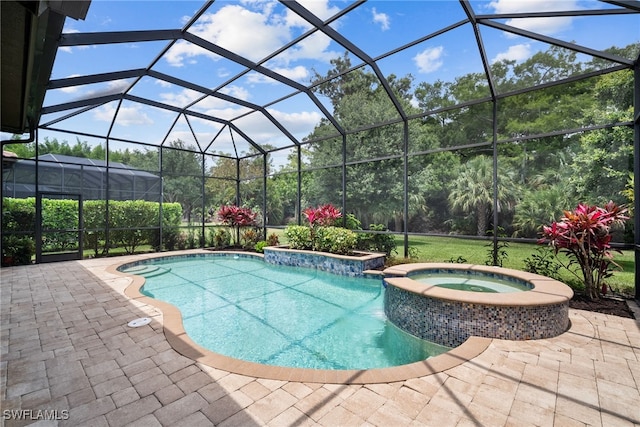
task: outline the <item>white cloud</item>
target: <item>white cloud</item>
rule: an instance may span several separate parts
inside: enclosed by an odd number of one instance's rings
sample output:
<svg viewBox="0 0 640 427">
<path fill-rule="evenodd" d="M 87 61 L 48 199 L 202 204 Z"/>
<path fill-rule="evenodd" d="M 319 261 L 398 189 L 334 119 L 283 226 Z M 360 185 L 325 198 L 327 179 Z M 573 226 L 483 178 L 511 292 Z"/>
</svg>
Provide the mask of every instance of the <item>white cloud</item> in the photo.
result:
<svg viewBox="0 0 640 427">
<path fill-rule="evenodd" d="M 317 112 L 310 112 L 304 111 L 293 113 L 288 113 L 273 109 L 266 110 L 291 133 L 300 137 L 300 135 L 305 136 L 312 132 L 314 128 L 324 116 Z"/>
<path fill-rule="evenodd" d="M 137 125 L 149 125 L 154 123 L 145 113 L 141 111 L 141 106 L 138 105 L 134 105 L 130 107 L 120 107 L 116 121 L 118 125 L 126 126 Z M 113 104 L 108 104 L 106 105 L 94 110 L 93 116 L 96 120 L 110 122 L 113 120 L 116 110 Z"/>
<path fill-rule="evenodd" d="M 159 97 L 168 104 L 183 107 L 189 104 L 199 98 L 203 96 L 203 93 L 188 89 L 184 89 L 177 93 L 160 93 Z"/>
<path fill-rule="evenodd" d="M 87 49 L 91 46 L 80 45 L 82 46 L 62 46 L 58 48 L 59 51 L 67 53 L 73 53 L 74 50 L 82 50 Z M 65 28 L 63 31 L 64 34 L 68 34 L 79 33 L 79 31 L 74 29 L 69 28 Z"/>
<path fill-rule="evenodd" d="M 242 1 L 240 5 L 225 5 L 214 13 L 204 14 L 188 31 L 232 52 L 256 62 L 261 60 L 290 41 L 294 36 L 294 29 L 298 33 L 300 29 L 307 29 L 311 26 L 287 8 L 282 14 L 274 13 L 275 4 L 271 1 Z M 330 39 L 321 33 L 316 33 L 277 57 L 278 64 L 286 67 L 291 60 L 311 59 L 328 61 L 336 57 L 337 53 L 325 50 L 330 46 Z M 185 41 L 178 41 L 164 57 L 170 65 L 179 67 L 184 65 L 188 60 L 197 60 L 199 56 L 205 55 L 214 60 L 220 59 L 220 57 Z M 338 12 L 338 8 L 328 6 L 327 0 L 302 1 L 302 5 L 322 19 L 326 19 Z"/>
<path fill-rule="evenodd" d="M 531 56 L 531 48 L 529 44 L 518 44 L 509 47 L 506 52 L 502 52 L 496 55 L 490 62 L 493 63 L 504 60 L 514 60 L 517 62 L 523 61 Z"/>
<path fill-rule="evenodd" d="M 249 91 L 245 88 L 240 86 L 234 85 L 229 85 L 221 89 L 220 92 L 239 99 L 244 100 L 249 100 L 250 96 Z"/>
<path fill-rule="evenodd" d="M 439 69 L 443 64 L 442 57 L 444 53 L 444 46 L 437 46 L 439 47 L 430 48 L 426 49 L 420 53 L 417 54 L 413 59 L 416 64 L 420 73 L 428 73 L 433 72 Z"/>
<path fill-rule="evenodd" d="M 574 10 L 582 9 L 576 0 L 495 0 L 489 3 L 489 8 L 498 13 L 539 12 L 543 11 L 547 12 L 551 11 Z M 511 19 L 506 22 L 507 25 L 530 31 L 537 32 L 547 35 L 555 34 L 565 30 L 571 27 L 573 18 L 571 17 L 555 17 L 553 18 L 531 18 Z M 510 36 L 515 36 L 510 33 L 506 33 Z"/>
<path fill-rule="evenodd" d="M 201 56 L 207 57 L 213 60 L 217 60 L 221 57 L 213 53 L 183 40 L 180 40 L 174 44 L 164 56 L 165 60 L 172 66 L 177 67 L 182 67 L 186 59 L 188 63 L 194 63 L 196 57 Z"/>
<path fill-rule="evenodd" d="M 375 23 L 380 24 L 382 30 L 384 31 L 389 29 L 390 27 L 390 19 L 388 15 L 384 13 L 378 13 L 375 7 L 372 9 L 373 21 Z"/>
<path fill-rule="evenodd" d="M 281 23 L 269 21 L 269 15 L 255 12 L 238 5 L 227 5 L 218 10 L 215 14 L 204 14 L 189 31 L 201 37 L 226 49 L 255 61 L 260 60 L 287 42 L 290 38 L 289 29 Z"/>
<path fill-rule="evenodd" d="M 60 91 L 66 93 L 75 93 L 83 86 L 72 86 L 68 87 L 60 88 Z M 73 74 L 66 77 L 67 78 L 79 77 L 81 75 L 79 74 Z"/>
<path fill-rule="evenodd" d="M 337 7 L 329 7 L 327 0 L 302 0 L 298 2 L 305 8 L 314 14 L 319 18 L 324 21 L 333 16 L 341 10 Z M 290 26 L 294 27 L 311 28 L 309 24 L 293 12 L 287 10 L 285 22 Z"/>
</svg>

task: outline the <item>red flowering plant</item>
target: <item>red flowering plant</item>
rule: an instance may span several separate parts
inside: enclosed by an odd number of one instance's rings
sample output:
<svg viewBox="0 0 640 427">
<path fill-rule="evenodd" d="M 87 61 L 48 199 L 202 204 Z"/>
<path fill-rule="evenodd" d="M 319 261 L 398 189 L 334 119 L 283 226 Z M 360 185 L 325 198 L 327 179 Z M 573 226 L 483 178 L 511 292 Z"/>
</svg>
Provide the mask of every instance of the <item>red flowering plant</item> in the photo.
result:
<svg viewBox="0 0 640 427">
<path fill-rule="evenodd" d="M 315 207 L 309 207 L 303 211 L 303 213 L 309 222 L 311 242 L 315 242 L 317 233 L 316 232 L 316 226 L 326 227 L 335 225 L 337 223 L 338 219 L 342 217 L 341 211 L 331 204 L 326 204 Z"/>
<path fill-rule="evenodd" d="M 611 242 L 611 231 L 613 227 L 624 225 L 624 221 L 628 219 L 627 209 L 611 201 L 602 207 L 579 204 L 574 211 L 565 211 L 562 219 L 547 226 L 543 226 L 542 238 L 538 243 L 548 243 L 553 249 L 555 253 L 561 252 L 566 254 L 570 263 L 562 265 L 573 274 L 580 278 L 572 265 L 578 263 L 584 282 L 586 294 L 592 299 L 599 299 L 604 279 L 612 275 L 613 266 L 618 266 L 613 261 Z"/>
<path fill-rule="evenodd" d="M 342 217 L 340 210 L 330 204 L 326 204 L 317 207 L 317 208 L 310 207 L 304 210 L 303 213 L 309 222 L 310 226 L 313 227 L 316 225 L 323 226 L 331 226 L 336 224 L 338 220 Z"/>
<path fill-rule="evenodd" d="M 257 213 L 254 213 L 250 208 L 240 207 L 233 205 L 222 205 L 218 212 L 218 218 L 222 223 L 235 229 L 235 240 L 236 244 L 240 244 L 240 228 L 243 227 L 252 226 L 256 225 L 256 221 Z"/>
</svg>

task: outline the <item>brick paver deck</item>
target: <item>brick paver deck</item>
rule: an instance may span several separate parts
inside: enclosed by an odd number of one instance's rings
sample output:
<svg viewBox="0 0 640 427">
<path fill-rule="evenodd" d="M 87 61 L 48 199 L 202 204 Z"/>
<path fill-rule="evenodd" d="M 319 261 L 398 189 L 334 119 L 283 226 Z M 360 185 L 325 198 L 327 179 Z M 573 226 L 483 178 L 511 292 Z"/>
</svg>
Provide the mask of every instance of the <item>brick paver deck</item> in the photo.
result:
<svg viewBox="0 0 640 427">
<path fill-rule="evenodd" d="M 640 325 L 639 321 L 571 309 L 571 329 L 557 338 L 525 342 L 494 340 L 482 354 L 453 368 L 427 376 L 392 383 L 353 385 L 269 380 L 240 375 L 203 365 L 176 352 L 164 337 L 161 313 L 152 307 L 126 297 L 123 292 L 131 280 L 106 272 L 106 268 L 115 262 L 138 259 L 134 256 L 0 269 L 1 333 L 0 385 L 2 414 L 0 423 L 9 426 L 31 425 L 90 426 L 258 426 L 320 425 L 325 426 L 367 425 L 378 426 L 575 426 L 640 426 Z M 152 317 L 150 325 L 130 329 L 126 323 L 140 317 Z"/>
</svg>

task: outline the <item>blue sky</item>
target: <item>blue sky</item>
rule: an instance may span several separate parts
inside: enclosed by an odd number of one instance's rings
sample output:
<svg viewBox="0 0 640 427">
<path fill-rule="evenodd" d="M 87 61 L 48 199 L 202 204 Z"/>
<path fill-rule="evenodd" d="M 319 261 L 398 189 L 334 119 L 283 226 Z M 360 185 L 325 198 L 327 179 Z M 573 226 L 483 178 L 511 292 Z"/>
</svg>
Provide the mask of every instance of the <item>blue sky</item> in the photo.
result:
<svg viewBox="0 0 640 427">
<path fill-rule="evenodd" d="M 261 74 L 250 72 L 229 83 L 230 79 L 246 68 L 182 40 L 173 45 L 152 69 L 267 108 L 270 114 L 285 126 L 296 139 L 305 138 L 324 115 L 304 94 L 269 106 L 274 100 L 293 93 L 291 88 Z M 116 115 L 110 136 L 159 145 L 169 131 L 169 141 L 178 138 L 211 151 L 232 155 L 249 149 L 249 142 L 217 123 L 196 119 L 187 121 L 173 113 L 131 102 L 111 102 L 56 123 L 56 127 L 106 136 Z M 255 62 L 262 61 L 278 49 L 311 29 L 308 23 L 278 2 L 267 0 L 217 1 L 189 28 L 189 32 Z M 332 27 L 373 58 L 467 18 L 458 1 L 369 1 L 333 23 Z M 471 27 L 467 25 L 377 62 L 383 74 L 413 75 L 416 86 L 419 82 L 450 81 L 466 73 L 483 71 Z M 64 33 L 139 30 L 181 29 L 204 3 L 188 1 L 129 1 L 93 0 L 85 21 L 67 20 Z M 506 24 L 597 49 L 640 42 L 640 15 L 633 15 L 500 20 Z M 169 42 L 157 42 L 60 48 L 57 55 L 51 79 L 148 67 Z M 133 79 L 113 81 L 84 87 L 72 87 L 50 91 L 45 98 L 45 107 L 107 93 L 127 93 L 183 108 L 200 99 L 204 94 L 145 76 L 132 88 Z M 325 74 L 330 67 L 330 60 L 344 53 L 345 48 L 319 32 L 314 34 L 263 64 L 281 75 L 307 85 L 315 72 Z M 282 148 L 293 143 L 264 116 L 257 113 L 238 118 L 249 111 L 245 107 L 207 96 L 190 108 L 194 111 L 234 121 L 254 141 Z M 512 1 L 471 1 L 476 14 L 613 8 L 606 4 L 593 1 L 559 0 Z M 482 36 L 489 60 L 512 59 L 520 62 L 549 47 L 544 43 L 511 35 L 498 30 L 482 27 Z M 342 1 L 313 0 L 300 3 L 321 19 L 328 19 L 350 3 Z M 40 135 L 75 141 L 73 136 L 43 130 Z M 42 123 L 62 117 L 66 112 L 43 116 Z M 80 137 L 93 145 L 105 139 Z M 352 65 L 360 61 L 351 53 Z M 328 100 L 320 100 L 331 111 Z"/>
</svg>

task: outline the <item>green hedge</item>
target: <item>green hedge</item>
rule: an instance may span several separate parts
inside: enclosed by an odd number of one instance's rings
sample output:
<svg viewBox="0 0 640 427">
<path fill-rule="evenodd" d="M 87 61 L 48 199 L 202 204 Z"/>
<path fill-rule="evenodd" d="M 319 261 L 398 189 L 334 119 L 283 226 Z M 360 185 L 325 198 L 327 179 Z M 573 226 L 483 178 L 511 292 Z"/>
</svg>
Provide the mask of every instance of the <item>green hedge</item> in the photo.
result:
<svg viewBox="0 0 640 427">
<path fill-rule="evenodd" d="M 151 245 L 156 250 L 161 250 L 159 228 L 159 203 L 144 201 L 110 201 L 108 205 L 110 234 L 108 245 L 106 241 L 106 227 L 107 203 L 102 200 L 89 200 L 83 202 L 84 238 L 85 247 L 93 250 L 95 256 L 106 255 L 111 248 L 123 248 L 128 253 L 133 253 L 142 245 Z M 35 235 L 35 197 L 21 199 L 3 198 L 3 248 L 14 248 L 18 242 L 15 238 L 8 240 L 9 236 L 19 236 L 24 244 L 24 237 L 31 240 L 29 247 L 33 247 Z M 78 201 L 72 200 L 42 199 L 43 225 L 44 229 L 75 229 L 78 221 Z M 163 240 L 165 248 L 172 249 L 178 239 L 182 212 L 180 203 L 162 203 L 163 223 Z M 44 244 L 47 251 L 63 250 L 71 248 L 78 243 L 74 233 L 48 232 Z M 20 258 L 26 260 L 26 254 Z"/>
</svg>

